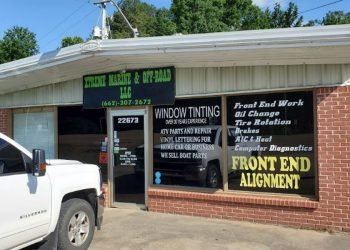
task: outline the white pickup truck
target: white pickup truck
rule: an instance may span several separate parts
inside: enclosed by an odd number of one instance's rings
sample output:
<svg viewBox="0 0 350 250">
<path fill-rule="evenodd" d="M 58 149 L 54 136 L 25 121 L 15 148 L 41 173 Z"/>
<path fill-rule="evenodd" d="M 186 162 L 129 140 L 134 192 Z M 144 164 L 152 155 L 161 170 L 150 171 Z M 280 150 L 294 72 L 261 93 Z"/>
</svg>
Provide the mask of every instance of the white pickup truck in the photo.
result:
<svg viewBox="0 0 350 250">
<path fill-rule="evenodd" d="M 45 160 L 45 152 L 39 149 L 33 150 L 33 154 L 11 139 L 0 133 L 0 249 L 20 249 L 35 244 L 37 249 L 51 249 L 77 250 L 88 249 L 94 234 L 95 226 L 99 229 L 101 225 L 103 216 L 103 203 L 102 180 L 98 166 L 85 164 L 77 161 L 57 160 Z"/>
</svg>

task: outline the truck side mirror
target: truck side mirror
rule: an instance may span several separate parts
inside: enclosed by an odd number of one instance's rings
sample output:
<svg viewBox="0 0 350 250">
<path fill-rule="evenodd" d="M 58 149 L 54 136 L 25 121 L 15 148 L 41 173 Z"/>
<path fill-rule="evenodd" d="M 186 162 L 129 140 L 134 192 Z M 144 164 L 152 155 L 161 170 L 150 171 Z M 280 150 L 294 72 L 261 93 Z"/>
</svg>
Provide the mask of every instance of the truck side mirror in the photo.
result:
<svg viewBox="0 0 350 250">
<path fill-rule="evenodd" d="M 32 171 L 34 176 L 44 176 L 46 172 L 46 166 L 45 151 L 41 149 L 33 149 L 33 169 Z"/>
</svg>

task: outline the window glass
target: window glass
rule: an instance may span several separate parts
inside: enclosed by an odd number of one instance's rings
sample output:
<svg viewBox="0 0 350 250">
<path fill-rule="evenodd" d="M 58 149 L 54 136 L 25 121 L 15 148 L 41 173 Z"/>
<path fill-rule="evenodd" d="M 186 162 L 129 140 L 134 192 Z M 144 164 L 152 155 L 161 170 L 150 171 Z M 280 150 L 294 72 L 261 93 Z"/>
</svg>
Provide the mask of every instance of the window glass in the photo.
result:
<svg viewBox="0 0 350 250">
<path fill-rule="evenodd" d="M 228 185 L 230 190 L 239 190 L 309 195 L 315 195 L 315 169 L 313 96 L 313 92 L 290 92 L 286 93 L 280 93 L 253 95 L 232 96 L 227 98 L 228 144 Z"/>
<path fill-rule="evenodd" d="M 54 158 L 55 154 L 54 141 L 54 112 L 28 112 L 26 113 L 14 113 L 14 140 L 23 146 L 31 152 L 36 148 L 45 150 L 46 158 L 50 159 Z"/>
<path fill-rule="evenodd" d="M 222 158 L 221 137 L 221 98 L 213 98 L 191 99 L 176 100 L 175 104 L 170 106 L 162 106 L 154 107 L 153 118 L 154 148 L 153 166 L 154 172 L 154 183 L 166 185 L 195 186 L 215 188 L 222 188 Z"/>
<path fill-rule="evenodd" d="M 0 174 L 5 174 L 12 173 L 21 172 L 25 171 L 25 168 L 22 156 L 22 152 L 21 152 L 16 148 L 4 140 L 0 138 Z"/>
<path fill-rule="evenodd" d="M 58 107 L 58 150 L 59 158 L 63 159 L 78 160 L 85 163 L 96 164 L 100 166 L 104 181 L 107 181 L 107 138 L 105 109 L 85 109 L 81 106 L 70 106 L 68 107 Z"/>
</svg>

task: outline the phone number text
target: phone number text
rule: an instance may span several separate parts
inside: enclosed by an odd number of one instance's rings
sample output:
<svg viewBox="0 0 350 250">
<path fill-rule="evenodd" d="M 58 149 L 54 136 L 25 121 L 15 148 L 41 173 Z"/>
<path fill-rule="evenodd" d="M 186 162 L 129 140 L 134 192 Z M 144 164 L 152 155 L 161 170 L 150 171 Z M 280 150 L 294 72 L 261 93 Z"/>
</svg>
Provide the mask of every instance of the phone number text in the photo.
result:
<svg viewBox="0 0 350 250">
<path fill-rule="evenodd" d="M 137 99 L 133 100 L 127 99 L 129 100 L 118 100 L 106 101 L 102 101 L 102 107 L 107 107 L 124 106 L 131 106 L 136 105 L 134 106 L 141 105 L 151 105 L 152 103 L 151 99 Z"/>
</svg>

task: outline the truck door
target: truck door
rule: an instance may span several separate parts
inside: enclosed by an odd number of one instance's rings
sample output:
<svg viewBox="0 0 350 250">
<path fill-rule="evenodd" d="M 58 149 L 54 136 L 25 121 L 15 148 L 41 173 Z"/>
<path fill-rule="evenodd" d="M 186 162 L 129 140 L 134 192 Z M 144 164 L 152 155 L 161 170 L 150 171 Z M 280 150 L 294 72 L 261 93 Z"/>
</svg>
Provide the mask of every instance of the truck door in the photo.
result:
<svg viewBox="0 0 350 250">
<path fill-rule="evenodd" d="M 31 159 L 16 147 L 0 137 L 0 196 L 1 200 L 0 207 L 0 249 L 4 249 L 11 248 L 44 236 L 47 232 L 49 225 L 51 213 L 51 187 L 48 175 L 39 177 L 35 177 L 30 173 L 31 165 Z"/>
</svg>

